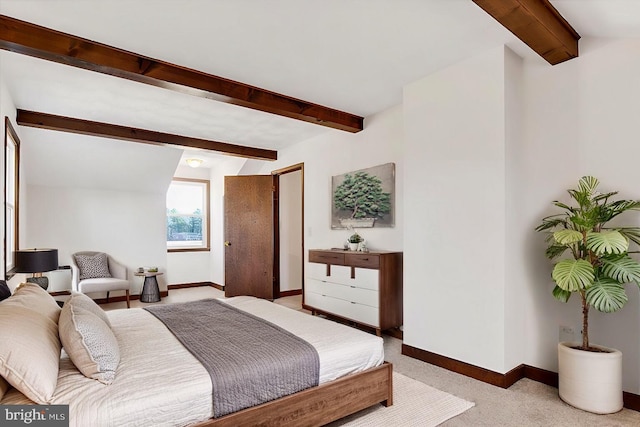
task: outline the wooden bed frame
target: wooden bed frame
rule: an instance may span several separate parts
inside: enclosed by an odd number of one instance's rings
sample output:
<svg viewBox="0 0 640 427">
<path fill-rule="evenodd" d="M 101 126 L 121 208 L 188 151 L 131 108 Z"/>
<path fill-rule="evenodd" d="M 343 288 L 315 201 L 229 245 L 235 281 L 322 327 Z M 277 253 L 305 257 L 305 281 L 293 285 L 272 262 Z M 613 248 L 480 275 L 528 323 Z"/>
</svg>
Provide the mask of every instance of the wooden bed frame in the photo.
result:
<svg viewBox="0 0 640 427">
<path fill-rule="evenodd" d="M 390 407 L 393 403 L 392 372 L 392 363 L 386 363 L 357 374 L 350 375 L 264 404 L 233 413 L 220 418 L 212 419 L 196 424 L 195 427 L 281 426 L 321 426 L 379 403 Z"/>
</svg>

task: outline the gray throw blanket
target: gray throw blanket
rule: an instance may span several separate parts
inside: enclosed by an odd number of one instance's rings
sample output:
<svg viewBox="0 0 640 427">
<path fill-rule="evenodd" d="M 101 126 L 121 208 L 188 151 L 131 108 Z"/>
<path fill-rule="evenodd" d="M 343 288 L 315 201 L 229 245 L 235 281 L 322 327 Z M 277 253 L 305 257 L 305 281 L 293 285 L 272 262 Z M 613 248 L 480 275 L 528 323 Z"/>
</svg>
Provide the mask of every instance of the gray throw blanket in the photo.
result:
<svg viewBox="0 0 640 427">
<path fill-rule="evenodd" d="M 214 418 L 273 400 L 319 384 L 319 356 L 312 345 L 278 326 L 217 300 L 209 299 L 185 303 L 153 306 L 144 308 L 162 321 L 183 345 L 199 360 L 209 373 L 212 381 Z"/>
</svg>

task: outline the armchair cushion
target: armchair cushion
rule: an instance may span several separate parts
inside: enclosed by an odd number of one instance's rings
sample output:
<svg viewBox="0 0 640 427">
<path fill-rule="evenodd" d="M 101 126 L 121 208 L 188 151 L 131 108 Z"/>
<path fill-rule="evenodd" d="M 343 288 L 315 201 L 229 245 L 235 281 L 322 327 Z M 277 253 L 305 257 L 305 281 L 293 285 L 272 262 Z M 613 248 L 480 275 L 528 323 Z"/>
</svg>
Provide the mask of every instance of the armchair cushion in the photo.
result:
<svg viewBox="0 0 640 427">
<path fill-rule="evenodd" d="M 88 279 L 82 280 L 78 283 L 77 287 L 78 292 L 86 293 L 97 292 L 103 292 L 121 290 L 125 290 L 129 288 L 129 282 L 125 280 L 113 278 L 95 278 L 93 279 Z"/>
<path fill-rule="evenodd" d="M 108 258 L 106 253 L 98 253 L 94 255 L 78 254 L 74 255 L 75 261 L 79 269 L 79 280 L 95 278 L 108 278 L 112 277 L 108 265 Z"/>
</svg>

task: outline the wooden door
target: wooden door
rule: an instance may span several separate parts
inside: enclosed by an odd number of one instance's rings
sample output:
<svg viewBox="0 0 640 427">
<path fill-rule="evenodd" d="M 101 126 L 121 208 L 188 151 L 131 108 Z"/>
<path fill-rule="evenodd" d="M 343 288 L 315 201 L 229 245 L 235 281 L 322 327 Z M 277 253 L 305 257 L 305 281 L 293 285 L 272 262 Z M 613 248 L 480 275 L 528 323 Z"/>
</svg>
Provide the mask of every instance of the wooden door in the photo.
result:
<svg viewBox="0 0 640 427">
<path fill-rule="evenodd" d="M 224 188 L 225 282 L 225 296 L 249 295 L 266 299 L 273 300 L 275 291 L 273 278 L 274 264 L 273 177 L 268 175 L 265 176 L 226 176 Z"/>
</svg>

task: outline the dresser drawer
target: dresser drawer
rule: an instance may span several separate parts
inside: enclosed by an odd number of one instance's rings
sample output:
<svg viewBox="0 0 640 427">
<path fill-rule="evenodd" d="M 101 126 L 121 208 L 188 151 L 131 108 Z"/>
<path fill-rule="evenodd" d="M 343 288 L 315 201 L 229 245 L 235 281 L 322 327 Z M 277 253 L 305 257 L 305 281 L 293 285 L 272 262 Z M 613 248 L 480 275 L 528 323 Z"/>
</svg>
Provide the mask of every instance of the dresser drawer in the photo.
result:
<svg viewBox="0 0 640 427">
<path fill-rule="evenodd" d="M 379 270 L 375 270 L 363 268 L 355 268 L 354 273 L 354 279 L 350 279 L 349 285 L 372 290 L 377 291 L 379 290 Z"/>
<path fill-rule="evenodd" d="M 325 264 L 312 263 L 308 263 L 306 273 L 307 278 L 312 278 L 320 280 L 333 280 L 328 278 L 331 276 L 327 276 L 327 265 Z M 335 266 L 331 265 L 330 268 L 331 273 L 333 274 L 336 268 L 347 268 L 340 266 Z"/>
<path fill-rule="evenodd" d="M 379 307 L 379 296 L 378 292 L 372 290 L 360 288 L 316 280 L 317 279 L 309 279 L 305 284 L 306 288 L 311 292 L 334 297 L 340 299 L 365 305 L 372 307 Z"/>
<path fill-rule="evenodd" d="M 345 254 L 336 252 L 314 251 L 309 251 L 309 262 L 313 263 L 332 264 L 343 265 L 345 258 L 344 259 Z"/>
<path fill-rule="evenodd" d="M 336 283 L 348 286 L 361 288 L 378 291 L 379 270 L 375 270 L 360 268 L 354 268 L 354 278 L 351 278 L 351 273 L 352 267 L 332 265 L 330 267 L 330 275 L 326 276 L 326 265 L 316 264 L 310 263 L 307 272 L 307 277 L 329 282 Z"/>
<path fill-rule="evenodd" d="M 344 254 L 345 259 L 344 260 L 345 265 L 351 265 L 357 267 L 369 268 L 374 269 L 379 269 L 379 256 L 370 254 L 362 253 L 364 254 Z"/>
<path fill-rule="evenodd" d="M 305 303 L 310 306 L 319 310 L 326 312 L 361 323 L 375 327 L 379 327 L 379 313 L 377 308 L 355 303 L 309 291 L 305 293 Z"/>
</svg>

